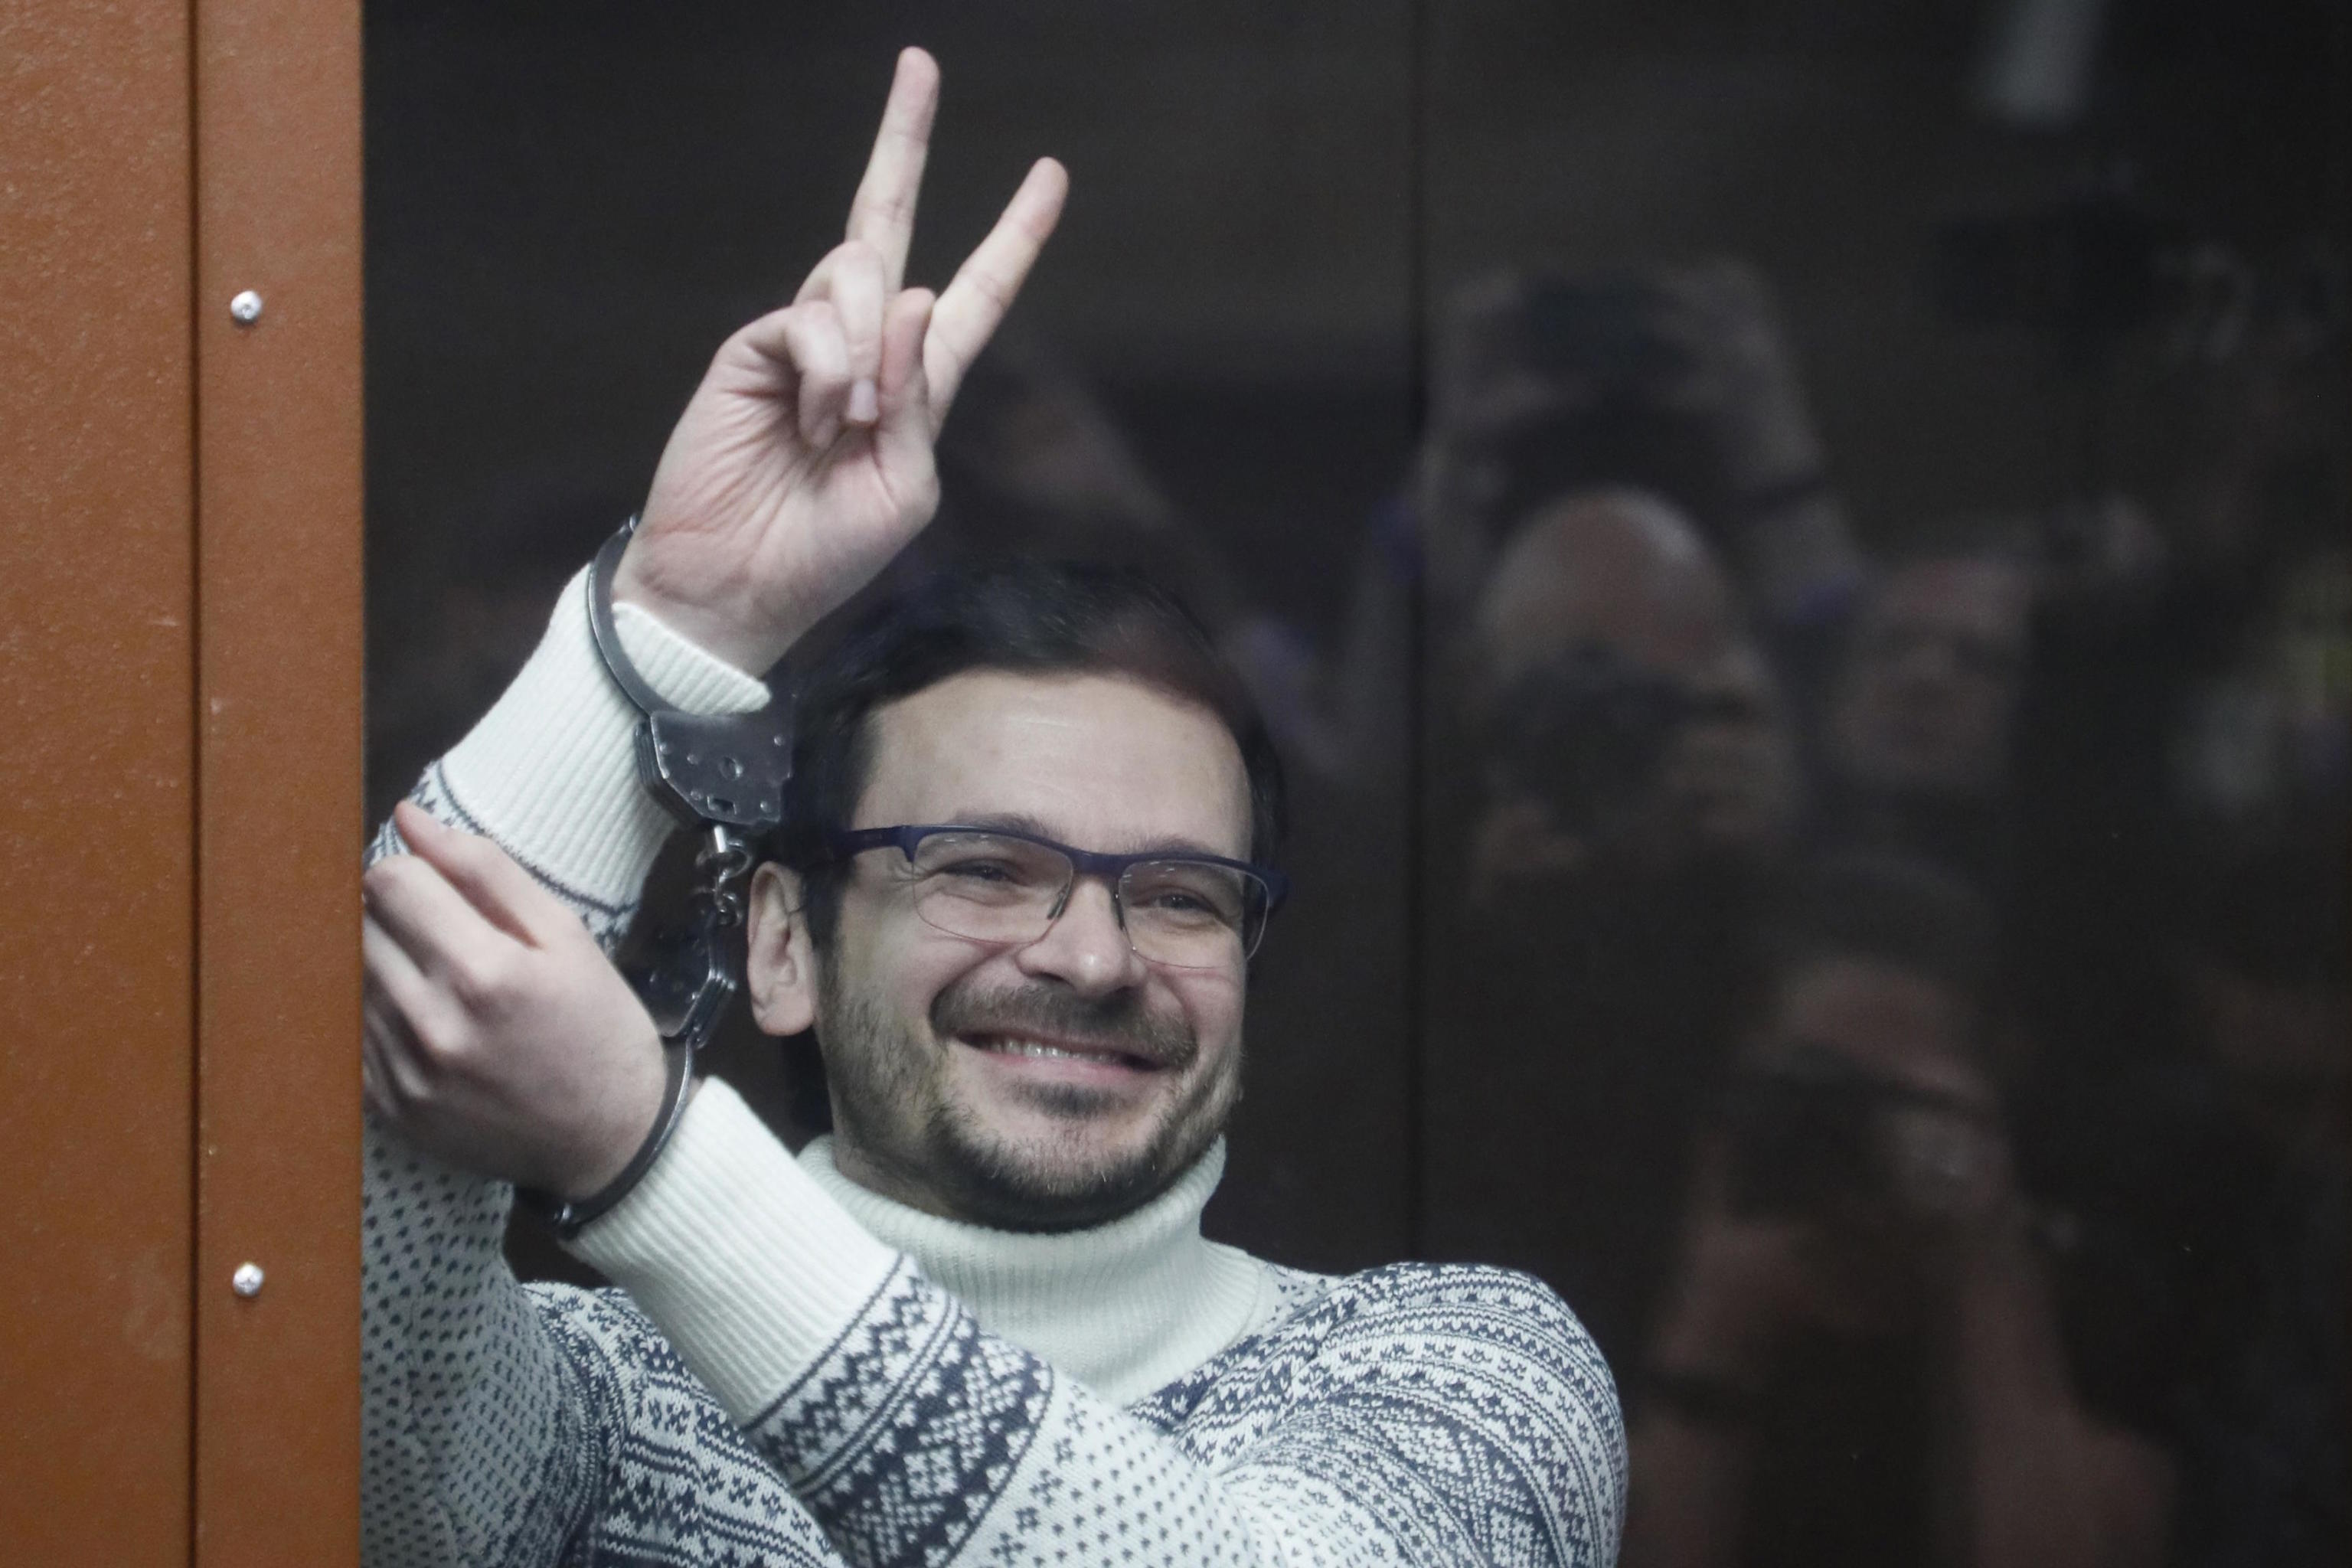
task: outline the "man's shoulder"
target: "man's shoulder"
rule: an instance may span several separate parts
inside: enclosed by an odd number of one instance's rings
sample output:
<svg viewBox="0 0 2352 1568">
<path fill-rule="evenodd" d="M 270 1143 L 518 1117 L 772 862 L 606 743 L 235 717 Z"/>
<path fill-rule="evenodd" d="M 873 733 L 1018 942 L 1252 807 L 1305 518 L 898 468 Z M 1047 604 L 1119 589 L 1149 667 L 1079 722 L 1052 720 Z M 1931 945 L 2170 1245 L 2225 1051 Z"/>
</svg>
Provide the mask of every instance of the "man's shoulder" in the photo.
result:
<svg viewBox="0 0 2352 1568">
<path fill-rule="evenodd" d="M 1287 1305 L 1269 1324 L 1134 1409 L 1213 1468 L 1274 1467 L 1299 1474 L 1349 1477 L 1349 1493 L 1401 1540 L 1419 1540 L 1428 1560 L 1595 1563 L 1613 1560 L 1626 1476 L 1625 1435 L 1613 1382 L 1600 1350 L 1551 1288 L 1523 1272 L 1482 1266 L 1402 1262 L 1344 1276 L 1318 1276 L 1267 1266 Z"/>
<path fill-rule="evenodd" d="M 1269 1263 L 1265 1265 L 1286 1310 L 1271 1327 L 1321 1333 L 1349 1325 L 1368 1329 L 1448 1323 L 1473 1334 L 1489 1331 L 1534 1342 L 1556 1342 L 1566 1353 L 1599 1360 L 1599 1351 L 1570 1308 L 1547 1283 L 1526 1272 L 1488 1265 L 1407 1261 L 1342 1275 L 1314 1274 Z"/>
<path fill-rule="evenodd" d="M 1244 1390 L 1281 1388 L 1294 1397 L 1318 1387 L 1352 1387 L 1386 1381 L 1474 1376 L 1510 1398 L 1509 1390 L 1549 1402 L 1564 1398 L 1611 1428 L 1619 1423 L 1614 1384 L 1602 1353 L 1570 1308 L 1549 1285 L 1523 1272 L 1483 1265 L 1402 1262 L 1345 1275 L 1321 1275 L 1265 1264 L 1282 1303 L 1263 1326 L 1150 1401 L 1166 1418 L 1187 1421 Z"/>
</svg>

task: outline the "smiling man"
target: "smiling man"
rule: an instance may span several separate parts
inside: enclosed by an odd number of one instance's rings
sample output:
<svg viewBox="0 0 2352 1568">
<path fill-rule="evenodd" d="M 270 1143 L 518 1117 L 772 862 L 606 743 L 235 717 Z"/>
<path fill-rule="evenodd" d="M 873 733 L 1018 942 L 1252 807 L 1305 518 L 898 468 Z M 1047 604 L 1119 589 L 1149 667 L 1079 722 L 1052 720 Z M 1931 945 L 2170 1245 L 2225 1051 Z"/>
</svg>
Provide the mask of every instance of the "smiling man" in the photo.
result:
<svg viewBox="0 0 2352 1568">
<path fill-rule="evenodd" d="M 1271 846 L 1280 788 L 1270 752 L 1241 697 L 1188 618 L 1143 584 L 1095 568 L 1027 569 L 937 586 L 908 606 L 896 606 L 803 695 L 802 812 L 754 885 L 754 1013 L 772 1034 L 817 1027 L 837 1110 L 832 1158 L 851 1180 L 915 1208 L 1019 1230 L 1062 1230 L 1102 1222 L 1147 1201 L 1204 1155 L 1239 1090 L 1244 967 L 1278 895 L 1279 874 L 1244 858 Z"/>
<path fill-rule="evenodd" d="M 1196 622 L 1147 583 L 1105 568 L 1027 566 L 945 580 L 870 616 L 798 691 L 786 826 L 751 889 L 747 983 L 762 1027 L 818 1037 L 837 1131 L 794 1159 L 721 1082 L 679 1088 L 652 1022 L 599 947 L 623 931 L 667 822 L 635 780 L 629 705 L 601 663 L 578 581 L 516 684 L 394 816 L 367 873 L 366 1543 L 372 1563 L 1606 1563 L 1614 1558 L 1624 1485 L 1622 1433 L 1609 1373 L 1574 1319 L 1540 1284 L 1500 1270 L 1403 1265 L 1342 1279 L 1306 1276 L 1206 1241 L 1199 1216 L 1223 1167 L 1219 1131 L 1239 1090 L 1247 965 L 1279 897 L 1280 775 L 1262 726 Z M 762 705 L 762 670 L 926 523 L 937 497 L 930 447 L 950 401 L 1055 224 L 1065 178 L 1041 163 L 989 237 L 937 300 L 900 278 L 938 82 L 928 57 L 907 53 L 848 230 L 793 303 L 730 339 L 679 422 L 614 580 L 614 636 L 663 700 L 706 713 Z M 590 1205 L 569 1244 L 623 1289 L 521 1288 L 500 1256 L 512 1183 Z"/>
</svg>

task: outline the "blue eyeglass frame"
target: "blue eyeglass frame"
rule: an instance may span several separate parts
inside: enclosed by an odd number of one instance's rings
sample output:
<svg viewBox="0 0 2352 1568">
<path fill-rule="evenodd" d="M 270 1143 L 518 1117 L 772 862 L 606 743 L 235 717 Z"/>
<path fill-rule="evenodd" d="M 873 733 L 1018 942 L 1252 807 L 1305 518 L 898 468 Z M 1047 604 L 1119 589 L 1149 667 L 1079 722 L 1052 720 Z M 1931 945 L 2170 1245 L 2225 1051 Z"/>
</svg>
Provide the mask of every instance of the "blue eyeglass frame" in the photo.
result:
<svg viewBox="0 0 2352 1568">
<path fill-rule="evenodd" d="M 948 833 L 989 836 L 1028 843 L 1057 852 L 1068 859 L 1076 873 L 1098 877 L 1116 891 L 1128 869 L 1134 865 L 1179 861 L 1206 864 L 1236 870 L 1257 879 L 1268 889 L 1265 918 L 1269 921 L 1289 894 L 1289 879 L 1274 868 L 1201 852 L 1163 850 L 1121 855 L 1085 850 L 1034 834 L 1014 829 L 971 824 L 904 825 L 830 832 L 824 840 L 831 854 L 841 859 L 877 848 L 896 847 L 911 864 L 918 846 L 928 837 Z"/>
</svg>

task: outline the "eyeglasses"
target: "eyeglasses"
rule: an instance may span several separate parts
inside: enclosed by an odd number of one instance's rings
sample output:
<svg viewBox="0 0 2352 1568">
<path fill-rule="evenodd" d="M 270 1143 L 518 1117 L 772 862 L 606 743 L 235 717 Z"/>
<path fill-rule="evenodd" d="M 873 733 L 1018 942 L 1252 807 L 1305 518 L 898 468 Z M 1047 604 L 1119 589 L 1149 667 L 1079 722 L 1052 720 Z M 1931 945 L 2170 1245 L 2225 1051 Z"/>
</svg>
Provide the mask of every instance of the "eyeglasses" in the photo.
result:
<svg viewBox="0 0 2352 1568">
<path fill-rule="evenodd" d="M 843 858 L 877 849 L 895 848 L 904 857 L 898 872 L 911 888 L 913 906 L 923 921 L 949 934 L 978 942 L 1023 945 L 1042 938 L 1064 911 L 1078 874 L 1099 878 L 1111 889 L 1115 915 L 1133 952 L 1151 963 L 1187 969 L 1231 968 L 1246 961 L 1255 951 L 1270 914 L 1287 893 L 1286 879 L 1272 868 L 1207 855 L 1101 855 L 1017 831 L 952 825 L 911 825 L 838 832 L 827 837 L 832 853 Z"/>
</svg>

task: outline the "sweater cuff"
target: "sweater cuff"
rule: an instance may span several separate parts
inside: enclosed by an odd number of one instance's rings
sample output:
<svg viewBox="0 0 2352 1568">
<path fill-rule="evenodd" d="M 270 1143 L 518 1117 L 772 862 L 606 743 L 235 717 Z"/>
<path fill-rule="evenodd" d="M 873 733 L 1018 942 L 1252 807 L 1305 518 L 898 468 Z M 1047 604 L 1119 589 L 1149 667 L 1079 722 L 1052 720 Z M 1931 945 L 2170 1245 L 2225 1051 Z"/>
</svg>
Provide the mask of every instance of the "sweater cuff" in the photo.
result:
<svg viewBox="0 0 2352 1568">
<path fill-rule="evenodd" d="M 634 900 L 674 822 L 637 779 L 633 736 L 639 715 L 605 670 L 588 626 L 584 569 L 562 590 L 542 642 L 506 692 L 441 763 L 444 783 L 466 826 L 489 836 L 544 879 L 592 904 L 618 907 Z M 615 623 L 624 648 L 654 689 L 682 710 L 705 713 L 750 711 L 767 704 L 767 687 L 673 631 L 641 607 L 616 604 Z"/>
<path fill-rule="evenodd" d="M 735 1419 L 745 1423 L 770 1407 L 859 1317 L 898 1265 L 898 1255 L 862 1228 L 798 1163 L 724 1081 L 701 1082 L 672 1142 L 641 1184 L 611 1212 L 586 1226 L 570 1250 L 624 1287 Z"/>
</svg>

